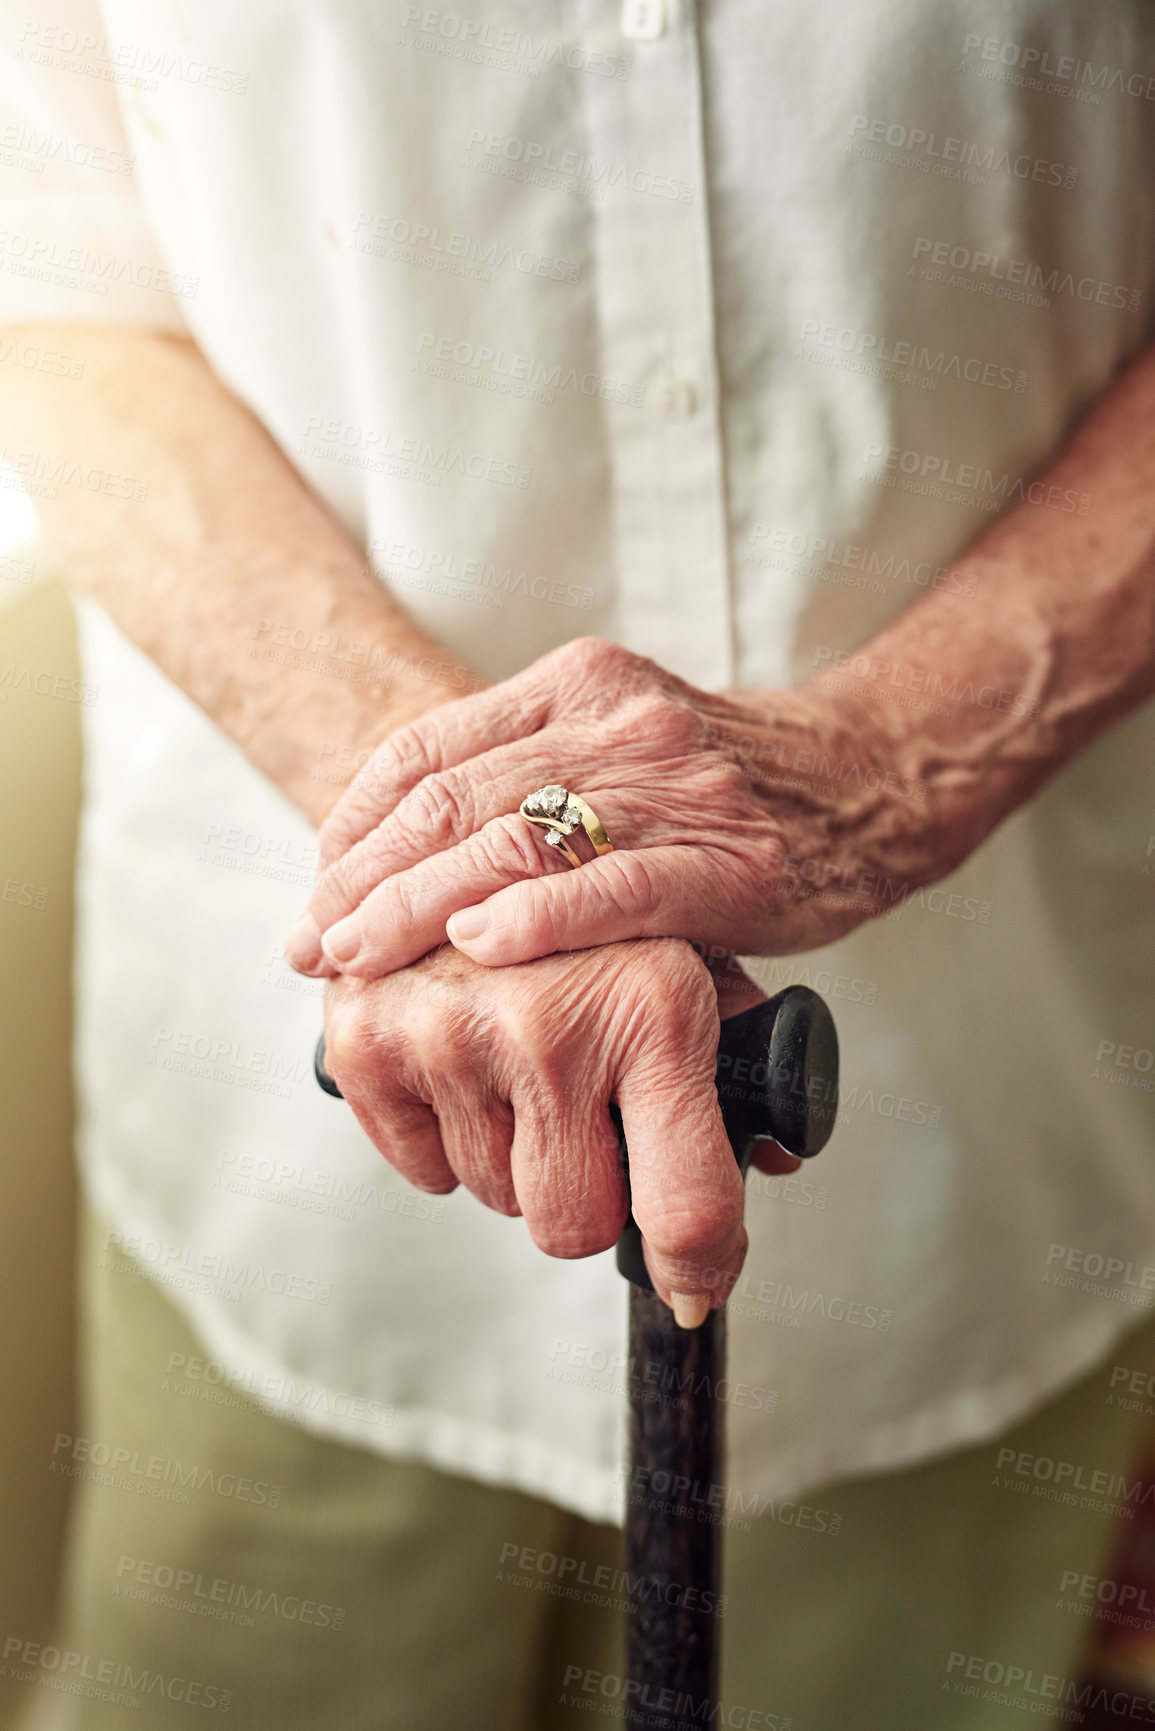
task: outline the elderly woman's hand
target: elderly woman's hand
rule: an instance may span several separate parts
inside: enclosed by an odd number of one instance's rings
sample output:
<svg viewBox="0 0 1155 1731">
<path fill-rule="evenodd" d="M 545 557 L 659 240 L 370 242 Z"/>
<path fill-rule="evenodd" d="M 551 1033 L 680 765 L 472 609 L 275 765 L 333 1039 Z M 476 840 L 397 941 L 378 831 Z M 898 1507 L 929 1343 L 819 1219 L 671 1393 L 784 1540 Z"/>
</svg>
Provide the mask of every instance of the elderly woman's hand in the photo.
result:
<svg viewBox="0 0 1155 1731">
<path fill-rule="evenodd" d="M 629 1151 L 633 1206 L 655 1288 L 684 1326 L 696 1326 L 709 1308 L 724 1303 L 744 1260 L 743 1183 L 726 1135 L 713 1082 L 720 1009 L 739 1010 L 762 996 L 731 970 L 718 992 L 705 965 L 685 942 L 652 941 L 606 946 L 589 955 L 557 957 L 488 972 L 447 947 L 385 980 L 333 980 L 326 991 L 326 1063 L 365 1130 L 391 1164 L 421 1190 L 446 1192 L 463 1183 L 483 1204 L 507 1215 L 523 1215 L 533 1240 L 551 1256 L 581 1258 L 614 1245 L 626 1217 L 627 1196 L 608 1102 L 619 1104 Z M 798 1164 L 774 1144 L 766 1144 L 765 1169 L 782 1171 Z"/>
<path fill-rule="evenodd" d="M 482 693 L 445 705 L 387 737 L 334 809 L 321 833 L 322 867 L 307 914 L 285 945 L 299 972 L 377 977 L 412 963 L 446 938 L 475 960 L 494 967 L 640 936 L 679 936 L 739 954 L 798 952 L 830 942 L 952 868 L 969 848 L 935 829 L 902 732 L 881 708 L 811 686 L 767 693 L 707 694 L 666 673 L 652 662 L 605 641 L 583 638 L 547 655 L 522 673 Z M 561 783 L 590 803 L 614 844 L 614 851 L 571 871 L 517 811 L 523 799 L 544 783 Z"/>
</svg>

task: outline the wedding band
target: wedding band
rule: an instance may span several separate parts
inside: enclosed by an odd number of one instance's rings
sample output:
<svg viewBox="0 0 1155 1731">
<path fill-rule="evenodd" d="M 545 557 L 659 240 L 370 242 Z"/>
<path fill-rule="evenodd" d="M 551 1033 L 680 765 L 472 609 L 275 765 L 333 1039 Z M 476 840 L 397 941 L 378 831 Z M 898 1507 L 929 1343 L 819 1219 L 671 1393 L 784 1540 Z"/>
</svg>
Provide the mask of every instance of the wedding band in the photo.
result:
<svg viewBox="0 0 1155 1731">
<path fill-rule="evenodd" d="M 545 829 L 544 842 L 559 850 L 572 868 L 580 868 L 584 862 L 567 839 L 580 830 L 588 840 L 596 857 L 613 852 L 613 846 L 600 820 L 583 798 L 558 784 L 548 784 L 526 797 L 520 808 L 520 814 L 529 822 Z"/>
</svg>

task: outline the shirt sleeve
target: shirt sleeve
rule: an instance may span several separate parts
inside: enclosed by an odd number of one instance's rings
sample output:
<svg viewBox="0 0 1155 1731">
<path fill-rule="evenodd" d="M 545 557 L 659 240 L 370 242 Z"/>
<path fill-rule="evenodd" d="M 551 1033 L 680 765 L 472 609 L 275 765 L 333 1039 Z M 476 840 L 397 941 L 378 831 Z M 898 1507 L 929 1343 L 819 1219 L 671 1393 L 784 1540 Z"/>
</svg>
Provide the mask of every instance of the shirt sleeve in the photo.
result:
<svg viewBox="0 0 1155 1731">
<path fill-rule="evenodd" d="M 96 0 L 0 0 L 0 325 L 61 321 L 126 325 L 183 332 L 189 329 L 181 309 L 182 279 L 167 268 L 146 214 L 120 104 L 133 100 L 131 74 L 118 64 Z"/>
</svg>

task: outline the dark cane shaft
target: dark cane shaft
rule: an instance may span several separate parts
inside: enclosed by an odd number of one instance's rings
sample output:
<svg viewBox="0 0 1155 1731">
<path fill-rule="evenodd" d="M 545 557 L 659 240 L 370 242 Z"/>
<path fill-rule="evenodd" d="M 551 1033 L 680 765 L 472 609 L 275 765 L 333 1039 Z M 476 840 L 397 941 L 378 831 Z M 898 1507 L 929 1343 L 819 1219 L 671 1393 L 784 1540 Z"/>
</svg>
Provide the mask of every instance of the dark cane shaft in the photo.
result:
<svg viewBox="0 0 1155 1731">
<path fill-rule="evenodd" d="M 629 1313 L 629 1471 L 625 1533 L 625 1570 L 627 1578 L 626 1675 L 631 1688 L 625 1716 L 656 1731 L 683 1731 L 706 1724 L 717 1697 L 722 1428 L 715 1395 L 725 1365 L 725 1316 L 719 1309 L 694 1331 L 678 1328 L 668 1307 L 653 1293 L 631 1285 Z"/>
<path fill-rule="evenodd" d="M 700 1329 L 683 1331 L 653 1291 L 632 1211 L 618 1244 L 618 1268 L 630 1282 L 629 1447 L 625 1533 L 627 1585 L 625 1721 L 663 1731 L 687 1731 L 715 1723 L 719 1664 L 719 1591 L 725 1490 L 723 1412 L 716 1394 L 725 1371 L 725 1311 L 714 1310 Z M 793 987 L 722 1024 L 716 1084 L 727 1135 L 744 1174 L 752 1152 L 752 1137 L 771 1137 L 801 1157 L 817 1153 L 829 1138 L 837 1108 L 838 1054 L 833 1021 L 821 999 L 804 987 Z"/>
</svg>

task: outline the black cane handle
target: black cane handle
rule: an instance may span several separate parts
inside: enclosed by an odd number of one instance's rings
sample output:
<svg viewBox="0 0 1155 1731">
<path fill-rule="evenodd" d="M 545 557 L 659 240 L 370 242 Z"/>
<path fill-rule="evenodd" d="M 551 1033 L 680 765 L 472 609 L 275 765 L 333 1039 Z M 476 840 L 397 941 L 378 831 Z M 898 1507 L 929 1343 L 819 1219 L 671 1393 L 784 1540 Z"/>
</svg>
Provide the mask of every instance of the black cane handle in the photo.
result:
<svg viewBox="0 0 1155 1731">
<path fill-rule="evenodd" d="M 793 1155 L 808 1159 L 821 1151 L 830 1138 L 838 1112 L 839 1052 L 834 1020 L 825 1000 L 809 988 L 794 984 L 767 1000 L 721 1023 L 716 1084 L 726 1131 L 744 1172 L 749 1162 L 749 1142 L 758 1137 L 771 1137 Z"/>
<path fill-rule="evenodd" d="M 823 998 L 805 986 L 792 985 L 767 1000 L 722 1022 L 715 1081 L 727 1135 L 744 1176 L 758 1138 L 772 1138 L 793 1155 L 808 1158 L 820 1152 L 830 1138 L 838 1112 L 838 1043 L 833 1018 Z M 617 1245 L 618 1270 L 637 1285 L 653 1290 L 642 1254 L 641 1236 L 631 1213 Z M 314 1066 L 317 1083 L 332 1097 L 344 1097 L 326 1068 L 323 1035 L 315 1049 Z M 628 1176 L 628 1162 L 619 1111 L 613 1104 L 610 1110 L 617 1129 Z"/>
<path fill-rule="evenodd" d="M 316 1080 L 321 1089 L 334 1098 L 343 1099 L 344 1097 L 338 1085 L 325 1067 L 325 1041 L 323 1032 L 317 1041 L 314 1053 L 314 1072 Z"/>
</svg>

